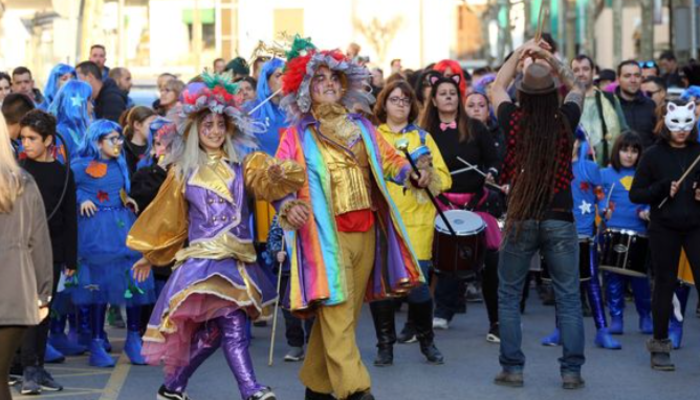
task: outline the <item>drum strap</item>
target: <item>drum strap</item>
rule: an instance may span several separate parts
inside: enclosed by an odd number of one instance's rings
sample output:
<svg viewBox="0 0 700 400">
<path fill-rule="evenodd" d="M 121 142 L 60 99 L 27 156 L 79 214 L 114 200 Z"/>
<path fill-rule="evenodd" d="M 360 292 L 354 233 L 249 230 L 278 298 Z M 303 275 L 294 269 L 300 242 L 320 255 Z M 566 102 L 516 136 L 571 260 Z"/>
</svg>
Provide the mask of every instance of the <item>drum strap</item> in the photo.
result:
<svg viewBox="0 0 700 400">
<path fill-rule="evenodd" d="M 484 204 L 488 197 L 488 188 L 482 187 L 479 192 L 472 196 L 470 200 L 467 204 L 463 205 L 456 205 L 452 202 L 442 193 L 436 196 L 439 201 L 444 204 L 454 209 L 463 209 L 467 210 L 476 211 L 480 206 Z"/>
</svg>

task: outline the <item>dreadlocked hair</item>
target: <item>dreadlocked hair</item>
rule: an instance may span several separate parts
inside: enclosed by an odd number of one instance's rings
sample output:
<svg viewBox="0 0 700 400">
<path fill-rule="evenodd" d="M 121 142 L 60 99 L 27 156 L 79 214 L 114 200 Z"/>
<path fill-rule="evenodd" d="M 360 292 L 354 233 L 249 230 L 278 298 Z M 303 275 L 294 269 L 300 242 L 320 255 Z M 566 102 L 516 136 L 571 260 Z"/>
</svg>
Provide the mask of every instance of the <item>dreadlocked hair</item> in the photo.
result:
<svg viewBox="0 0 700 400">
<path fill-rule="evenodd" d="M 508 210 L 505 231 L 506 237 L 511 231 L 514 223 L 529 220 L 541 220 L 544 215 L 554 196 L 558 167 L 558 153 L 565 150 L 560 147 L 562 135 L 567 135 L 570 130 L 564 116 L 559 110 L 559 98 L 557 92 L 534 96 L 519 92 L 521 118 L 519 122 L 520 132 L 515 149 L 515 165 L 511 191 L 508 197 Z M 566 153 L 570 155 L 572 151 L 573 141 L 568 139 Z M 520 226 L 519 224 L 515 236 L 519 234 Z"/>
</svg>

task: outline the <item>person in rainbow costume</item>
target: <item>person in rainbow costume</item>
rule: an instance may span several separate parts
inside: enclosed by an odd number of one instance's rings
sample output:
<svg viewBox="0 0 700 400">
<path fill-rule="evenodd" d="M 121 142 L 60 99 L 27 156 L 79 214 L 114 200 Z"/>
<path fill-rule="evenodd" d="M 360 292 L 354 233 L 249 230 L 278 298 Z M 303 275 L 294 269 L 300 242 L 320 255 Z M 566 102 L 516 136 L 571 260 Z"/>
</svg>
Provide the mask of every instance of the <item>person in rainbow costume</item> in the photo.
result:
<svg viewBox="0 0 700 400">
<path fill-rule="evenodd" d="M 371 301 L 404 294 L 425 281 L 409 241 L 406 229 L 388 191 L 387 180 L 406 185 L 411 191 L 427 187 L 433 173 L 430 167 L 413 174 L 409 163 L 379 134 L 368 120 L 347 110 L 368 110 L 373 98 L 366 89 L 370 75 L 367 69 L 350 60 L 339 50 L 319 51 L 308 40 L 296 37 L 282 78 L 283 98 L 281 102 L 291 120 L 290 127 L 284 132 L 276 157 L 282 160 L 294 160 L 304 168 L 306 180 L 296 195 L 277 202 L 280 226 L 287 232 L 286 241 L 290 262 L 289 306 L 294 314 L 316 316 L 300 378 L 306 389 L 306 400 L 328 400 L 333 399 L 372 400 L 370 376 L 361 359 L 356 343 L 355 331 L 364 299 Z"/>
</svg>

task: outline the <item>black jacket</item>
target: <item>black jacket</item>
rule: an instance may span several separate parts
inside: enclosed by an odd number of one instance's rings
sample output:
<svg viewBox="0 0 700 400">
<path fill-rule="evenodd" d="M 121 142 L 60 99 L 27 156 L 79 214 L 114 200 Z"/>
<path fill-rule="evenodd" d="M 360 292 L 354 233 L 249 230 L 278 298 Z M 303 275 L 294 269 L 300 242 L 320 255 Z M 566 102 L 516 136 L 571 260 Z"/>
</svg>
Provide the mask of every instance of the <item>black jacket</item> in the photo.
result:
<svg viewBox="0 0 700 400">
<path fill-rule="evenodd" d="M 673 229 L 691 229 L 700 227 L 700 201 L 695 200 L 693 186 L 700 177 L 700 165 L 696 166 L 684 181 L 674 198 L 669 198 L 661 209 L 657 206 L 669 196 L 672 181 L 677 181 L 700 154 L 700 144 L 694 141 L 684 148 L 673 148 L 664 141 L 660 141 L 652 146 L 643 154 L 636 172 L 629 195 L 631 202 L 639 204 L 647 204 L 651 206 L 650 215 L 651 225 L 658 224 Z"/>
<path fill-rule="evenodd" d="M 126 109 L 127 101 L 127 96 L 116 84 L 114 80 L 108 78 L 103 81 L 103 86 L 98 96 L 95 100 L 95 108 L 94 110 L 96 118 L 101 119 L 107 119 L 118 123 L 121 115 Z"/>
<path fill-rule="evenodd" d="M 616 93 L 620 102 L 627 124 L 631 129 L 640 135 L 643 145 L 645 149 L 654 144 L 655 140 L 654 131 L 657 121 L 655 112 L 656 110 L 656 103 L 652 100 L 646 97 L 639 91 L 634 100 L 630 101 L 625 100 L 620 94 L 619 86 Z"/>
</svg>

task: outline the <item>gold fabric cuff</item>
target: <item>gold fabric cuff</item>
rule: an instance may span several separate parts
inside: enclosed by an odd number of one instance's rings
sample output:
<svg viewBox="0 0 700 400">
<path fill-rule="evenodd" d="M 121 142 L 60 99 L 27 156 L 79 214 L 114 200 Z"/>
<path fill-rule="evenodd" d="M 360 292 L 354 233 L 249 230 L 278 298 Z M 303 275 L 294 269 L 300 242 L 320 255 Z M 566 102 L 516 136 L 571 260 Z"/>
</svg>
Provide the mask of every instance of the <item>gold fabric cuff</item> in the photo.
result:
<svg viewBox="0 0 700 400">
<path fill-rule="evenodd" d="M 279 200 L 290 194 L 298 191 L 303 185 L 306 179 L 306 175 L 302 166 L 291 160 L 287 160 L 281 161 L 266 154 L 261 152 L 254 152 L 248 156 L 244 162 L 245 168 L 245 179 L 246 187 L 251 190 L 257 199 L 271 202 Z"/>
<path fill-rule="evenodd" d="M 298 205 L 306 208 L 311 213 L 310 205 L 306 202 L 301 200 L 291 200 L 287 202 L 280 208 L 278 216 L 278 221 L 281 228 L 285 231 L 295 231 L 296 229 L 287 219 L 287 214 L 291 208 Z"/>
<path fill-rule="evenodd" d="M 406 179 L 404 184 L 406 189 L 408 189 L 416 199 L 419 204 L 423 204 L 428 202 L 429 198 L 425 190 L 429 190 L 433 195 L 439 195 L 442 191 L 442 185 L 440 177 L 432 167 L 421 170 L 426 172 L 429 176 L 429 183 L 427 188 L 416 187 L 410 177 Z"/>
</svg>

